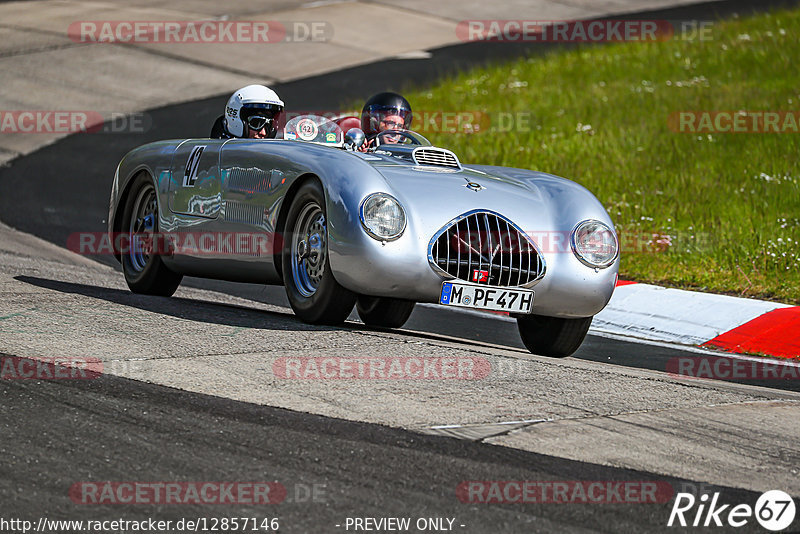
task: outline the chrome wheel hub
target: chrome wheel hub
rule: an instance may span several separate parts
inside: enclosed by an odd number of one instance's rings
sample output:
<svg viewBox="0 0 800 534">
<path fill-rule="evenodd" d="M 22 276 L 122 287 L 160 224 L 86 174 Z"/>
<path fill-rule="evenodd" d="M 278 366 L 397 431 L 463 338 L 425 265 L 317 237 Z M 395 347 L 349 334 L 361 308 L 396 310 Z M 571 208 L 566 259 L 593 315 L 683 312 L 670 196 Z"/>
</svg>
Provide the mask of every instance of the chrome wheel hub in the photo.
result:
<svg viewBox="0 0 800 534">
<path fill-rule="evenodd" d="M 291 250 L 292 260 L 291 264 L 294 284 L 300 294 L 305 297 L 310 297 L 315 294 L 323 276 L 327 261 L 327 249 L 326 238 L 327 234 L 325 217 L 319 205 L 313 202 L 304 206 L 296 221 L 292 236 Z"/>
<path fill-rule="evenodd" d="M 156 228 L 157 206 L 155 191 L 151 185 L 141 189 L 137 195 L 134 203 L 129 228 L 129 235 L 128 252 L 131 266 L 135 272 L 142 272 L 147 265 L 153 252 L 155 228 Z"/>
</svg>

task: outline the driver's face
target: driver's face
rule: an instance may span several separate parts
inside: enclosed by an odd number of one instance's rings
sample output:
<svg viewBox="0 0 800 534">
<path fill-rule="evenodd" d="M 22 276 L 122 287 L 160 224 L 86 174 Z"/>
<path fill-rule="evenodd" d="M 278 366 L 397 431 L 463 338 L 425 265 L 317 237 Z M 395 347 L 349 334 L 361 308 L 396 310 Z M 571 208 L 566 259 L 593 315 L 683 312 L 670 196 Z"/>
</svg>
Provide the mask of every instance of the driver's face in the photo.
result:
<svg viewBox="0 0 800 534">
<path fill-rule="evenodd" d="M 391 130 L 396 130 L 404 128 L 404 119 L 399 115 L 394 114 L 390 115 L 387 115 L 382 118 L 380 122 L 380 131 Z"/>
<path fill-rule="evenodd" d="M 267 139 L 267 130 L 266 126 L 260 130 L 256 131 L 251 128 L 248 128 L 248 138 L 261 139 Z"/>
<path fill-rule="evenodd" d="M 379 130 L 381 132 L 388 130 L 399 130 L 404 128 L 404 119 L 399 115 L 393 114 L 384 116 L 380 121 Z M 387 143 L 395 143 L 399 142 L 399 136 L 391 136 L 387 135 L 383 137 L 383 141 Z"/>
</svg>

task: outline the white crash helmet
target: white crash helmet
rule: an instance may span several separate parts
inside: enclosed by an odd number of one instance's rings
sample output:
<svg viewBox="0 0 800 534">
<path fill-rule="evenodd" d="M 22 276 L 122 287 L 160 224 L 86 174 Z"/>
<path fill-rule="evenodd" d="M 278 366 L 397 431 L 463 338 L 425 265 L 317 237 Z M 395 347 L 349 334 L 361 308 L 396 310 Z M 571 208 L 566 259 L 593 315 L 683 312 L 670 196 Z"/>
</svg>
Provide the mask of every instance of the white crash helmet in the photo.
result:
<svg viewBox="0 0 800 534">
<path fill-rule="evenodd" d="M 247 137 L 249 129 L 263 124 L 267 126 L 268 137 L 274 138 L 277 132 L 277 122 L 275 118 L 284 110 L 284 103 L 273 90 L 262 85 L 249 85 L 234 92 L 227 103 L 225 111 L 225 126 L 229 134 L 235 137 Z"/>
</svg>

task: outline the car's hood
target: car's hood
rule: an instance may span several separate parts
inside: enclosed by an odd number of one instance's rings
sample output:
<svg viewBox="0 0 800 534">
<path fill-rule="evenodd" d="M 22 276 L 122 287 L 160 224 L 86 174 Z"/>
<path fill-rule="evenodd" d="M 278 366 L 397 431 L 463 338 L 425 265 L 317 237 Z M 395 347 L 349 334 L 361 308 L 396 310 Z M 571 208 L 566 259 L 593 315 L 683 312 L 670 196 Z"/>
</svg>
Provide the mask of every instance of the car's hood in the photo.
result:
<svg viewBox="0 0 800 534">
<path fill-rule="evenodd" d="M 473 210 L 489 210 L 499 213 L 530 233 L 571 229 L 579 220 L 579 213 L 567 213 L 574 211 L 583 212 L 588 204 L 594 207 L 600 204 L 585 188 L 571 181 L 547 174 L 521 169 L 466 165 L 461 170 L 419 166 L 402 162 L 376 162 L 372 165 L 385 179 L 389 189 L 405 207 L 409 217 L 423 234 L 430 236 L 455 217 Z M 581 208 L 572 211 L 571 206 Z"/>
<path fill-rule="evenodd" d="M 534 184 L 476 171 L 466 167 L 461 170 L 404 164 L 374 165 L 375 169 L 383 175 L 395 195 L 406 205 L 412 207 L 412 211 L 429 216 L 436 214 L 441 215 L 442 224 L 462 213 L 477 209 L 486 209 L 502 213 L 510 211 L 509 217 L 519 209 L 540 211 L 545 208 L 539 190 Z"/>
</svg>

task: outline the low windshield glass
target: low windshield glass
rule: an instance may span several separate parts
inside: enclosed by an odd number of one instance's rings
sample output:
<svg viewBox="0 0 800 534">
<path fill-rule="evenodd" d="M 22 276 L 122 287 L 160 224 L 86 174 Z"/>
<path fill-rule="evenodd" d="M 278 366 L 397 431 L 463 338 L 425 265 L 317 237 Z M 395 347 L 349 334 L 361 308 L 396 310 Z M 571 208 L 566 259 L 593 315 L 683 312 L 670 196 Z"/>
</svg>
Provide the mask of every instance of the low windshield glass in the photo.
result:
<svg viewBox="0 0 800 534">
<path fill-rule="evenodd" d="M 309 115 L 302 115 L 294 118 L 288 121 L 284 129 L 284 139 L 314 143 L 337 147 L 343 146 L 343 133 L 340 127 L 334 122 L 321 116 Z"/>
</svg>

